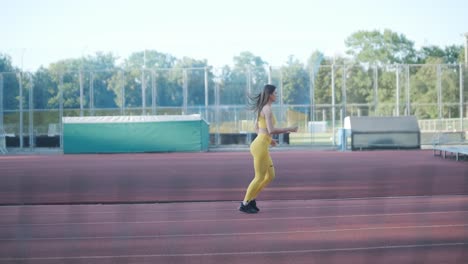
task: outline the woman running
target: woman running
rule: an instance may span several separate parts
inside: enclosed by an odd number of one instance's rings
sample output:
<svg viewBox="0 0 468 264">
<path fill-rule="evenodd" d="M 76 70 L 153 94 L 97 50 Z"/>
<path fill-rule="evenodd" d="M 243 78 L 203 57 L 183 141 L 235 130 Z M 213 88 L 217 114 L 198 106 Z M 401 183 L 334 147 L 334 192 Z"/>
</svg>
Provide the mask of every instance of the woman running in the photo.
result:
<svg viewBox="0 0 468 264">
<path fill-rule="evenodd" d="M 250 99 L 250 105 L 256 116 L 255 128 L 257 133 L 257 136 L 250 146 L 250 151 L 253 157 L 255 176 L 249 185 L 246 192 L 244 199 L 241 203 L 239 209 L 242 212 L 251 214 L 253 213 L 257 213 L 259 210 L 256 204 L 256 198 L 261 191 L 275 178 L 275 172 L 272 160 L 269 153 L 269 146 L 276 146 L 276 142 L 271 135 L 294 132 L 297 132 L 298 127 L 277 128 L 275 127 L 276 119 L 272 111 L 271 104 L 276 101 L 276 87 L 270 84 L 266 84 L 262 92 Z"/>
</svg>

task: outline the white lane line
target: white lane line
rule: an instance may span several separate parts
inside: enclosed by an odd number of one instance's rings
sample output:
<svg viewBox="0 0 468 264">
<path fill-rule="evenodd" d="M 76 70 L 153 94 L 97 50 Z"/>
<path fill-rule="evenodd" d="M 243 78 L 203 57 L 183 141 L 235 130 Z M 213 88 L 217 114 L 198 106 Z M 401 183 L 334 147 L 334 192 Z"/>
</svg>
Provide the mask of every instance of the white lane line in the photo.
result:
<svg viewBox="0 0 468 264">
<path fill-rule="evenodd" d="M 435 215 L 439 214 L 460 213 L 467 213 L 468 210 L 461 210 L 459 211 L 446 211 L 424 212 L 398 213 L 370 214 L 337 215 L 321 216 L 299 217 L 274 217 L 252 218 L 241 218 L 219 219 L 203 219 L 181 220 L 170 220 L 148 221 L 119 222 L 89 222 L 77 223 L 73 222 L 69 223 L 52 223 L 30 224 L 20 224 L 0 225 L 0 228 L 20 227 L 33 226 L 46 226 L 69 225 L 98 225 L 121 224 L 147 224 L 170 223 L 181 223 L 186 224 L 186 223 L 209 222 L 223 222 L 246 221 L 260 221 L 264 222 L 268 221 L 285 220 L 296 220 L 315 219 L 338 218 L 372 217 L 395 216 L 423 215 Z M 256 217 L 253 215 L 247 215 L 244 217 Z M 242 214 L 244 213 L 238 212 L 236 214 Z"/>
<path fill-rule="evenodd" d="M 426 196 L 398 196 L 376 197 L 341 198 L 331 199 L 292 200 L 283 200 L 279 201 L 271 200 L 263 201 L 266 203 L 272 203 L 274 204 L 279 202 L 284 203 L 306 202 L 325 203 L 331 202 L 336 203 L 343 202 L 360 201 L 367 204 L 353 205 L 342 205 L 344 204 L 325 206 L 305 206 L 315 208 L 340 207 L 358 207 L 369 206 L 369 203 L 380 203 L 385 199 L 385 206 L 389 206 L 429 204 L 463 203 L 468 202 L 468 195 L 442 195 L 434 196 L 430 195 Z M 54 207 L 59 206 L 63 207 L 68 206 L 63 210 L 68 210 L 72 207 L 74 208 L 87 207 L 96 207 L 100 206 L 104 207 L 139 206 L 164 206 L 170 204 L 177 206 L 184 204 L 191 204 L 195 205 L 220 203 L 235 204 L 240 202 L 236 201 L 211 201 L 201 202 L 181 201 L 183 202 L 165 203 L 158 203 L 158 202 L 142 204 L 134 203 L 136 204 L 87 204 L 57 205 L 16 205 L 0 206 L 0 211 L 4 208 L 6 209 L 17 208 L 17 210 L 34 208 L 37 209 L 41 207 Z M 193 212 L 211 211 L 211 210 L 207 209 L 203 210 L 151 210 L 148 212 L 176 212 L 195 211 Z M 416 201 L 394 204 L 391 203 L 397 200 L 404 200 L 407 199 L 417 199 Z M 41 215 L 46 214 L 71 214 L 67 212 L 41 212 Z M 120 211 L 110 211 L 106 212 L 100 211 L 95 213 L 114 213 Z M 17 215 L 17 213 L 2 213 L 2 215 Z M 456 198 L 456 201 L 450 200 L 445 199 L 453 199 Z M 374 206 L 382 206 L 381 203 Z M 227 211 L 230 209 L 218 209 Z"/>
<path fill-rule="evenodd" d="M 257 255 L 265 255 L 296 254 L 312 253 L 331 252 L 358 251 L 380 250 L 399 249 L 434 247 L 444 247 L 463 246 L 468 245 L 466 242 L 461 242 L 457 243 L 443 243 L 423 244 L 393 245 L 370 247 L 333 248 L 314 249 L 304 250 L 295 250 L 273 251 L 262 251 L 240 252 L 224 252 L 202 253 L 169 254 L 162 254 L 118 255 L 85 256 L 59 257 L 41 257 L 19 258 L 0 258 L 0 261 L 23 261 L 46 260 L 67 260 L 90 259 L 129 258 L 149 258 L 172 257 L 209 257 L 224 256 Z"/>
<path fill-rule="evenodd" d="M 449 228 L 460 227 L 468 227 L 468 224 L 452 224 L 448 225 L 434 225 L 412 226 L 401 226 L 379 227 L 352 228 L 336 229 L 307 230 L 283 231 L 257 232 L 226 233 L 211 233 L 190 234 L 156 235 L 134 236 L 106 236 L 84 237 L 66 237 L 36 238 L 14 239 L 0 239 L 0 241 L 36 241 L 59 240 L 84 240 L 107 239 L 148 239 L 169 238 L 192 237 L 208 237 L 231 236 L 249 236 L 267 235 L 290 234 L 313 233 L 334 233 L 343 232 L 366 231 L 396 230 L 403 229 Z"/>
<path fill-rule="evenodd" d="M 284 207 L 271 207 L 265 206 L 266 209 L 271 210 L 298 209 L 317 209 L 319 210 L 331 208 L 358 208 L 362 207 L 369 208 L 377 207 L 382 208 L 383 204 L 373 204 L 370 201 L 369 204 L 351 205 L 342 204 L 340 205 L 318 206 L 290 206 L 284 205 Z M 180 213 L 203 212 L 212 212 L 213 210 L 220 211 L 232 211 L 232 209 L 221 209 L 215 207 L 208 209 L 195 209 L 185 210 L 181 209 L 177 210 L 150 210 L 146 209 L 143 211 L 139 212 L 139 215 L 143 214 L 162 213 Z M 2 213 L 2 216 L 34 216 L 39 215 L 43 216 L 52 215 L 72 215 L 76 214 L 78 215 L 83 214 L 83 212 L 73 212 L 44 212 L 34 213 L 30 212 L 24 213 L 23 212 L 19 213 Z M 389 204 L 384 204 L 385 208 L 393 207 L 406 206 L 417 206 L 432 205 L 449 204 L 454 205 L 453 201 L 424 201 L 420 202 L 409 203 Z M 125 213 L 125 210 L 118 210 L 114 211 L 96 211 L 84 212 L 84 213 L 89 214 L 97 215 L 106 214 L 120 214 Z M 227 204 L 236 206 L 238 202 L 234 203 L 226 203 Z M 70 211 L 70 207 L 63 210 Z M 136 210 L 139 208 L 132 208 L 132 210 Z M 465 205 L 468 206 L 468 203 Z M 159 204 L 155 204 L 156 206 Z M 88 205 L 91 207 L 92 205 Z"/>
</svg>

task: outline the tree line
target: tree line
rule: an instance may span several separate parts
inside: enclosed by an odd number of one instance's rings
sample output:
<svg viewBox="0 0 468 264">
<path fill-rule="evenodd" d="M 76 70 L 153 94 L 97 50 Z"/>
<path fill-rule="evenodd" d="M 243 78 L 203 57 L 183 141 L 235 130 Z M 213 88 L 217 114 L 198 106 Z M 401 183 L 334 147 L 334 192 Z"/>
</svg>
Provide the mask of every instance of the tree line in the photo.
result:
<svg viewBox="0 0 468 264">
<path fill-rule="evenodd" d="M 29 108 L 28 87 L 33 86 L 33 108 L 38 109 L 57 109 L 62 99 L 64 108 L 75 109 L 80 107 L 80 85 L 84 86 L 84 107 L 105 108 L 142 107 L 142 97 L 147 107 L 155 100 L 156 105 L 164 107 L 197 106 L 205 106 L 205 87 L 208 83 L 208 104 L 242 105 L 246 103 L 247 93 L 257 92 L 271 79 L 274 84 L 281 84 L 283 103 L 293 105 L 329 105 L 333 100 L 337 103 L 350 102 L 354 104 L 371 105 L 381 114 L 392 114 L 396 99 L 396 81 L 401 83 L 400 99 L 403 103 L 409 95 L 412 104 L 422 106 L 414 109 L 405 109 L 405 104 L 401 103 L 401 112 L 407 110 L 421 118 L 437 118 L 440 112 L 433 104 L 441 98 L 441 103 L 448 103 L 443 109 L 443 116 L 456 117 L 460 112 L 457 104 L 460 100 L 459 86 L 461 70 L 465 71 L 463 83 L 467 83 L 466 68 L 456 66 L 463 62 L 464 52 L 462 45 L 453 45 L 445 47 L 425 46 L 416 50 L 414 42 L 402 34 L 387 29 L 382 31 L 357 31 L 345 39 L 346 55 L 327 57 L 320 51 L 314 51 L 305 63 L 292 55 L 281 67 L 270 70 L 267 62 L 249 51 L 242 52 L 233 58 L 233 66 L 224 66 L 215 70 L 203 60 L 186 57 L 177 58 L 173 55 L 152 50 L 137 51 L 118 64 L 118 57 L 111 53 L 98 52 L 93 55 L 61 60 L 32 72 L 21 72 L 13 65 L 9 54 L 0 54 L 0 69 L 3 86 L 3 109 L 8 110 L 19 109 L 20 101 L 19 86 L 23 88 L 23 107 Z M 411 79 L 411 89 L 406 88 L 408 75 Z M 337 87 L 332 95 L 331 82 Z M 309 91 L 312 85 L 314 89 L 313 99 Z M 443 87 L 442 94 L 438 94 L 438 86 Z M 142 86 L 146 87 L 146 94 L 142 95 Z M 462 98 L 467 98 L 468 94 L 465 90 Z M 90 86 L 94 89 L 91 95 Z M 439 81 L 435 76 L 441 76 Z M 59 93 L 60 86 L 63 93 Z"/>
</svg>

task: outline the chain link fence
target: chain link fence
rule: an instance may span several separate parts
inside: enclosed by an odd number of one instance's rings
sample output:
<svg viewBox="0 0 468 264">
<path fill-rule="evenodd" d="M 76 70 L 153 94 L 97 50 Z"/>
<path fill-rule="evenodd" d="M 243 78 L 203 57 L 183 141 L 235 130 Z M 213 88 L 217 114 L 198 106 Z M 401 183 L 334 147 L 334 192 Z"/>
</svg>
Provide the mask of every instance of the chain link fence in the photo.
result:
<svg viewBox="0 0 468 264">
<path fill-rule="evenodd" d="M 336 133 L 343 125 L 345 116 L 392 116 L 413 115 L 417 117 L 422 134 L 421 143 L 430 145 L 433 137 L 439 133 L 452 133 L 461 140 L 465 140 L 468 123 L 468 113 L 467 68 L 463 65 L 386 65 L 380 66 L 358 65 L 322 65 L 313 69 L 287 67 L 249 68 L 238 70 L 223 68 L 183 68 L 53 72 L 49 70 L 34 72 L 0 72 L 0 130 L 5 141 L 5 148 L 61 148 L 62 117 L 77 116 L 158 115 L 176 115 L 199 114 L 210 124 L 211 146 L 238 144 L 245 145 L 250 143 L 254 125 L 254 115 L 247 108 L 248 96 L 260 92 L 266 83 L 272 83 L 278 87 L 278 98 L 273 108 L 280 126 L 298 125 L 298 133 L 278 137 L 280 145 L 317 146 L 336 147 Z"/>
</svg>

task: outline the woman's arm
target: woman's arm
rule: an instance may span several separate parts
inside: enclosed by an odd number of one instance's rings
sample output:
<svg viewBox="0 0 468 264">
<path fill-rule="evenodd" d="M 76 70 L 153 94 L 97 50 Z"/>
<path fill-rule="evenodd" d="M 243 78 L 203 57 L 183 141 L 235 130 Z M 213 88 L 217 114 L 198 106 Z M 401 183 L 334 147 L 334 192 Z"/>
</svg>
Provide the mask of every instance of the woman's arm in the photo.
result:
<svg viewBox="0 0 468 264">
<path fill-rule="evenodd" d="M 297 127 L 275 128 L 273 124 L 273 115 L 271 109 L 272 108 L 268 105 L 266 105 L 265 107 L 264 105 L 263 111 L 267 125 L 267 129 L 269 134 L 280 134 L 284 133 L 297 132 L 298 127 Z"/>
</svg>

